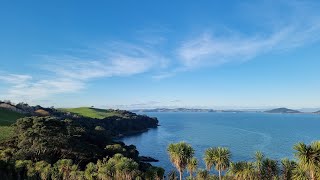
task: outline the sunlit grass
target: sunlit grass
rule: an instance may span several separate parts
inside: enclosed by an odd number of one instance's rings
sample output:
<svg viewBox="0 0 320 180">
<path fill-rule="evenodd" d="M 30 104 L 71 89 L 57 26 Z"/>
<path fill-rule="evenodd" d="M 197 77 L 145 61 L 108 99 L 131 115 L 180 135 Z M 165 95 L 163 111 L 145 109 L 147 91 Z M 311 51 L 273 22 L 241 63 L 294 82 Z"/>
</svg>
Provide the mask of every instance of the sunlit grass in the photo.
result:
<svg viewBox="0 0 320 180">
<path fill-rule="evenodd" d="M 82 116 L 93 118 L 101 119 L 112 116 L 119 116 L 121 115 L 116 112 L 112 111 L 103 109 L 92 108 L 88 107 L 81 107 L 77 108 L 65 108 L 60 110 L 70 112 L 81 115 Z"/>
</svg>

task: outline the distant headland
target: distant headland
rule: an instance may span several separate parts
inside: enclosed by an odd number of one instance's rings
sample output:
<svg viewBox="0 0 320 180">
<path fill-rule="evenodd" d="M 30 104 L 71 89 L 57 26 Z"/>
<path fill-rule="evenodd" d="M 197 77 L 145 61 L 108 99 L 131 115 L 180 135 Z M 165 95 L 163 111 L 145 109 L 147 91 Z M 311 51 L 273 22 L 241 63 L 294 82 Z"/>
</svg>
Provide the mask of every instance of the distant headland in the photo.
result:
<svg viewBox="0 0 320 180">
<path fill-rule="evenodd" d="M 320 114 L 320 110 L 316 111 L 309 111 L 307 112 L 302 110 L 288 109 L 290 108 L 280 107 L 282 108 L 267 109 L 269 110 L 263 109 L 229 109 L 221 110 L 206 108 L 162 108 L 142 109 L 136 109 L 130 110 L 130 111 L 138 113 L 158 112 L 227 112 L 232 113 L 251 112 L 255 112 L 260 113 L 258 112 L 271 113 L 279 113 L 288 114 L 303 113 L 307 113 Z"/>
</svg>

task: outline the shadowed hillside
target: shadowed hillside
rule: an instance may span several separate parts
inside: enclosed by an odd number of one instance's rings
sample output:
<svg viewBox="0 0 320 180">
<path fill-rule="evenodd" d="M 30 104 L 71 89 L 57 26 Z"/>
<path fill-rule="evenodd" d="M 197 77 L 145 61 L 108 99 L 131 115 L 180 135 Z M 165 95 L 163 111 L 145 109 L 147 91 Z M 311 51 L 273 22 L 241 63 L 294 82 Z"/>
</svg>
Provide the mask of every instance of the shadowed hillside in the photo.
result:
<svg viewBox="0 0 320 180">
<path fill-rule="evenodd" d="M 0 141 L 1 141 L 11 136 L 13 132 L 13 128 L 10 125 L 16 122 L 16 120 L 22 117 L 24 117 L 24 115 L 13 111 L 1 108 L 0 109 Z"/>
</svg>

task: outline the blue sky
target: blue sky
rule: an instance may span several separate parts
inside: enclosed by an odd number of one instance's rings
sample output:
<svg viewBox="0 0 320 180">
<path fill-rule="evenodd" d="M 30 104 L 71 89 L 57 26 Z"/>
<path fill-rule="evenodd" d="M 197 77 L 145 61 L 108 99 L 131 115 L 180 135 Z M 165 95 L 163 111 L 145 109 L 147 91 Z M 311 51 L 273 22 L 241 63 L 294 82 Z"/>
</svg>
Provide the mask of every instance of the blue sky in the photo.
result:
<svg viewBox="0 0 320 180">
<path fill-rule="evenodd" d="M 320 17 L 318 1 L 230 1 L 184 1 L 180 0 L 174 1 L 118 1 L 24 1 L 20 2 L 8 1 L 0 2 L 0 100 L 9 99 L 15 102 L 21 101 L 46 106 L 68 107 L 75 106 L 90 106 L 122 108 L 184 107 L 237 108 L 261 108 L 286 106 L 291 108 L 320 107 Z"/>
</svg>

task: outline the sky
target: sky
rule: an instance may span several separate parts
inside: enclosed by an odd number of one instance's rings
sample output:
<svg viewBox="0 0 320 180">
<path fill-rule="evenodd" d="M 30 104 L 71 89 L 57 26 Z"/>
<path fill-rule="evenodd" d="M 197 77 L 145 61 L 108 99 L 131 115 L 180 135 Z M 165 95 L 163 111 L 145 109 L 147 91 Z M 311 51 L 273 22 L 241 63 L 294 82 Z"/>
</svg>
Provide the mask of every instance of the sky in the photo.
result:
<svg viewBox="0 0 320 180">
<path fill-rule="evenodd" d="M 251 1 L 228 0 L 224 1 L 212 0 L 189 1 L 185 0 L 173 0 L 151 1 L 147 0 L 71 1 L 41 1 L 33 0 L 29 1 L 0 1 L 0 99 L 16 102 L 26 102 L 33 105 L 64 107 L 91 106 L 126 109 L 168 107 L 196 107 L 221 109 L 232 108 L 259 108 L 278 107 L 301 108 L 320 108 L 320 1 L 273 0 Z"/>
</svg>

